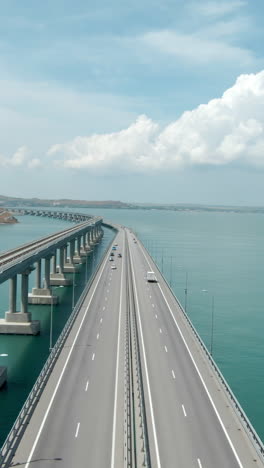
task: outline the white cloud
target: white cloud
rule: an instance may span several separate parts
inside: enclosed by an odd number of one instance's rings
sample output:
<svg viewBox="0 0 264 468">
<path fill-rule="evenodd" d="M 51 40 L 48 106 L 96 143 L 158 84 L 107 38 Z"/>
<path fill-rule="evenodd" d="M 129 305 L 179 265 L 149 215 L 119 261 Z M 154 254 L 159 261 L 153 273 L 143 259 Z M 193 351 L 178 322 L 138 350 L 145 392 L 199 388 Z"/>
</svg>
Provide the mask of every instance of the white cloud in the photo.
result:
<svg viewBox="0 0 264 468">
<path fill-rule="evenodd" d="M 48 154 L 54 158 L 54 163 L 60 166 L 77 169 L 88 168 L 97 170 L 114 169 L 118 171 L 126 170 L 138 172 L 175 169 L 179 167 L 213 165 L 226 165 L 233 163 L 264 167 L 264 71 L 256 74 L 241 75 L 233 86 L 225 92 L 221 98 L 211 100 L 205 105 L 201 105 L 194 110 L 183 113 L 180 118 L 163 129 L 146 116 L 140 116 L 131 126 L 119 132 L 106 134 L 97 134 L 85 137 L 78 137 L 67 143 L 53 145 L 49 150 Z"/>
<path fill-rule="evenodd" d="M 194 4 L 193 7 L 198 11 L 205 16 L 222 16 L 228 14 L 230 14 L 236 11 L 242 7 L 246 5 L 246 2 L 242 0 L 234 0 L 232 1 L 209 1 L 197 4 Z"/>
<path fill-rule="evenodd" d="M 21 146 L 16 150 L 14 154 L 9 157 L 2 155 L 0 155 L 0 167 L 23 167 L 34 168 L 39 166 L 40 164 L 40 160 L 36 158 L 31 159 L 30 156 L 30 150 L 25 146 Z"/>
<path fill-rule="evenodd" d="M 192 64 L 211 64 L 215 63 L 218 67 L 220 62 L 221 63 L 243 66 L 253 64 L 255 58 L 253 54 L 250 50 L 233 45 L 219 36 L 224 34 L 223 28 L 216 24 L 215 33 L 213 28 L 207 31 L 207 37 L 204 31 L 191 34 L 180 33 L 172 31 L 163 30 L 146 33 L 142 38 L 142 43 L 159 52 L 166 55 L 184 60 Z"/>
</svg>

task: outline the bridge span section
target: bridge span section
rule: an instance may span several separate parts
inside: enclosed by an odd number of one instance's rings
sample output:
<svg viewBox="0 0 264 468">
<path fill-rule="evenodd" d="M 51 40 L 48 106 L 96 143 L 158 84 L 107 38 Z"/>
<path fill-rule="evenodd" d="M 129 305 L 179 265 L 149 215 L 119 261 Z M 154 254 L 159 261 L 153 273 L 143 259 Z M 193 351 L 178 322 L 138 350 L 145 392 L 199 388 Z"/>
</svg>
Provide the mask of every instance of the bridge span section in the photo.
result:
<svg viewBox="0 0 264 468">
<path fill-rule="evenodd" d="M 58 298 L 52 292 L 52 286 L 66 286 L 72 283 L 64 274 L 78 272 L 78 265 L 85 262 L 94 245 L 99 242 L 103 234 L 101 217 L 92 218 L 84 215 L 84 221 L 80 222 L 80 217 L 78 213 L 76 218 L 71 217 L 78 223 L 72 227 L 21 246 L 0 254 L 0 284 L 8 280 L 10 285 L 9 290 L 9 309 L 5 314 L 5 318 L 0 320 L 0 334 L 38 334 L 40 330 L 40 322 L 31 320 L 31 314 L 28 310 L 28 304 L 56 304 Z M 35 286 L 30 294 L 28 290 L 29 275 L 34 269 L 36 273 Z M 21 274 L 21 285 L 20 294 L 21 310 L 17 310 L 17 276 Z M 44 280 L 42 284 L 42 266 L 44 262 Z"/>
<path fill-rule="evenodd" d="M 153 468 L 243 468 L 264 467 L 262 443 L 239 408 L 220 378 L 215 366 L 202 346 L 181 307 L 143 246 L 129 230 L 120 228 L 115 241 L 115 249 L 108 252 L 96 275 L 72 328 L 55 364 L 26 429 L 18 438 L 14 446 L 15 454 L 12 461 L 2 463 L 3 468 L 10 466 L 40 467 L 47 466 L 115 468 L 131 466 L 145 466 Z M 158 283 L 148 283 L 145 273 L 152 269 L 156 274 Z M 5 456 L 5 445 L 1 453 Z"/>
</svg>

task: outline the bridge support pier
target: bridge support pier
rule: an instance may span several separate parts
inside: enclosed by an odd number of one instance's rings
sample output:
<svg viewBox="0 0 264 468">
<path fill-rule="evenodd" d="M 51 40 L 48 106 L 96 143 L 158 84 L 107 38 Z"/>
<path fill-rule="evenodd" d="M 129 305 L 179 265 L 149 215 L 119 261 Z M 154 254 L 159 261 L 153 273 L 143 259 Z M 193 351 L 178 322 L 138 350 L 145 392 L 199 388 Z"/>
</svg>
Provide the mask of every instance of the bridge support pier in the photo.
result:
<svg viewBox="0 0 264 468">
<path fill-rule="evenodd" d="M 32 289 L 32 293 L 28 293 L 28 303 L 38 305 L 47 305 L 52 303 L 54 305 L 58 303 L 58 296 L 52 295 L 52 291 L 50 287 L 50 262 L 51 256 L 45 258 L 45 269 L 44 286 L 42 289 L 40 284 L 41 280 L 41 260 L 38 261 L 36 265 L 36 287 Z"/>
<path fill-rule="evenodd" d="M 86 260 L 85 259 L 82 255 L 81 257 L 81 237 L 77 237 L 76 242 L 76 249 L 73 258 L 73 263 L 76 264 L 80 264 L 85 263 Z"/>
<path fill-rule="evenodd" d="M 69 253 L 69 257 L 67 257 L 67 249 L 66 252 L 66 258 L 63 269 L 64 272 L 75 273 L 73 272 L 77 273 L 78 271 L 75 265 L 74 264 L 74 258 L 73 260 L 75 247 L 75 242 L 73 239 L 71 242 L 70 240 Z"/>
<path fill-rule="evenodd" d="M 31 314 L 28 310 L 28 277 L 33 268 L 29 268 L 21 274 L 21 312 L 16 311 L 17 280 L 16 275 L 10 279 L 10 306 L 9 311 L 5 313 L 5 318 L 0 320 L 0 334 L 24 334 L 35 335 L 39 333 L 40 329 L 40 321 L 32 321 Z"/>
<path fill-rule="evenodd" d="M 72 284 L 72 279 L 68 278 L 66 278 L 63 271 L 64 267 L 64 254 L 65 248 L 61 247 L 59 251 L 59 264 L 56 268 L 56 263 L 55 266 L 55 272 L 53 267 L 53 271 L 50 276 L 50 285 L 55 286 L 67 286 Z"/>
</svg>

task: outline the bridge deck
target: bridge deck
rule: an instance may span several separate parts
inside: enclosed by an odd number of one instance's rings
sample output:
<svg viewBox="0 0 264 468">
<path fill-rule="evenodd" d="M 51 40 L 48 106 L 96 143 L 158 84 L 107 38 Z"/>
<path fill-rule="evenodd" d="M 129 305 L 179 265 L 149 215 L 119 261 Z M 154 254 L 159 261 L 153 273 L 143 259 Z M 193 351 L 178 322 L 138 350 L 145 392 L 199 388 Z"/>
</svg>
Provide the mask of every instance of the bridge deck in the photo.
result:
<svg viewBox="0 0 264 468">
<path fill-rule="evenodd" d="M 145 277 L 147 270 L 157 269 L 139 242 L 135 243 L 130 232 L 122 229 L 117 235 L 118 251 L 124 253 L 122 258 L 115 257 L 116 270 L 111 269 L 112 262 L 107 257 L 100 268 L 46 386 L 34 413 L 14 456 L 12 467 L 21 464 L 27 468 L 34 462 L 34 467 L 66 467 L 116 468 L 124 466 L 124 396 L 125 314 L 127 310 L 127 281 L 126 266 L 130 254 L 136 318 L 138 324 L 150 452 L 152 468 L 239 468 L 264 467 L 263 463 L 233 408 L 210 363 L 200 346 L 180 308 L 161 275 L 157 271 L 158 283 L 147 283 Z M 127 234 L 129 248 L 124 247 Z"/>
</svg>

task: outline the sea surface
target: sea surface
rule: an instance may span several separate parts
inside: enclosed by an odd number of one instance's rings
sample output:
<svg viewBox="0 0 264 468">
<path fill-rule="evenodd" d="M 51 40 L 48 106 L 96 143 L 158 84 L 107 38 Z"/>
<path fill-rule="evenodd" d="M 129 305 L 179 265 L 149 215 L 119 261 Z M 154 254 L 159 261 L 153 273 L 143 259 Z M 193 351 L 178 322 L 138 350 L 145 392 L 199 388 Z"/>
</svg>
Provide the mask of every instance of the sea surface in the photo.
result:
<svg viewBox="0 0 264 468">
<path fill-rule="evenodd" d="M 103 216 L 104 219 L 128 226 L 134 230 L 156 261 L 176 295 L 186 310 L 195 327 L 209 350 L 259 435 L 264 441 L 264 407 L 263 403 L 264 383 L 264 214 L 185 212 L 150 210 L 78 209 L 77 211 Z M 12 405 L 12 395 L 22 392 L 24 398 L 39 370 L 33 353 L 38 356 L 38 362 L 43 363 L 47 356 L 49 328 L 49 306 L 41 308 L 35 307 L 35 317 L 40 315 L 46 325 L 40 337 L 7 337 L 0 336 L 0 353 L 6 353 L 9 357 L 0 357 L 0 365 L 8 365 L 9 378 L 7 387 L 0 392 L 0 443 L 22 403 Z M 19 218 L 20 224 L 9 226 L 0 226 L 0 251 L 67 227 L 67 222 L 45 218 L 24 216 Z M 7 309 L 7 284 L 0 287 L 0 317 Z M 111 240 L 112 232 L 107 230 L 96 257 L 98 261 L 106 245 Z M 62 316 L 67 314 L 64 307 L 58 306 L 58 330 L 62 325 Z M 69 311 L 72 294 L 69 287 L 66 299 Z M 17 345 L 18 338 L 20 342 L 19 349 Z"/>
</svg>

